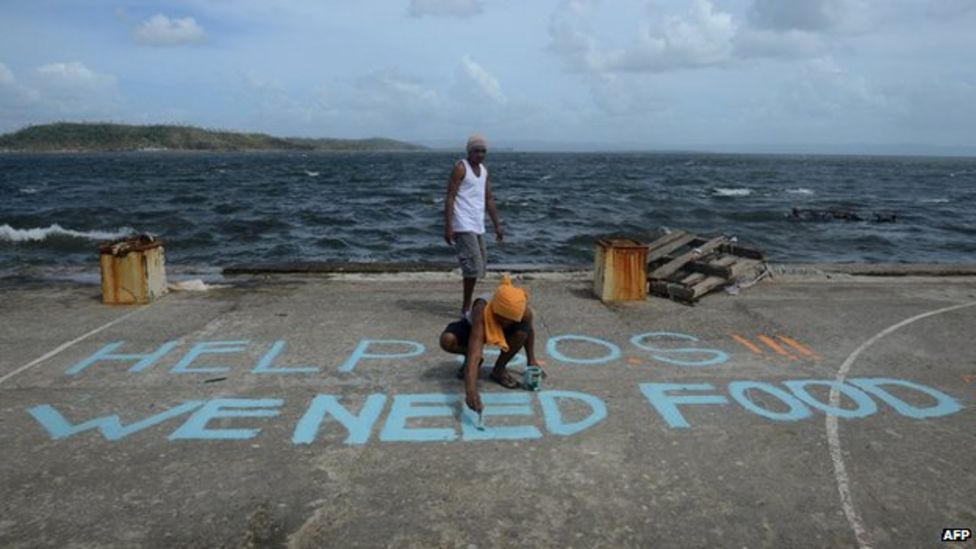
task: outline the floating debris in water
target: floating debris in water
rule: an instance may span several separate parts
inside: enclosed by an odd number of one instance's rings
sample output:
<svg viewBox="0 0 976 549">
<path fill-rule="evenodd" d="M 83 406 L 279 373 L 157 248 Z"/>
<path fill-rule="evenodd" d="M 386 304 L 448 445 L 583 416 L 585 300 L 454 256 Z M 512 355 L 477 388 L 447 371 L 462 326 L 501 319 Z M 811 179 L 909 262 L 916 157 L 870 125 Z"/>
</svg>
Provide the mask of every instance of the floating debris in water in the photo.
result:
<svg viewBox="0 0 976 549">
<path fill-rule="evenodd" d="M 835 220 L 852 221 L 869 221 L 877 223 L 892 223 L 897 220 L 897 216 L 895 212 L 889 211 L 880 211 L 874 212 L 868 217 L 864 217 L 853 210 L 845 208 L 817 209 L 803 209 L 793 207 L 788 218 L 799 221 L 831 221 Z"/>
</svg>

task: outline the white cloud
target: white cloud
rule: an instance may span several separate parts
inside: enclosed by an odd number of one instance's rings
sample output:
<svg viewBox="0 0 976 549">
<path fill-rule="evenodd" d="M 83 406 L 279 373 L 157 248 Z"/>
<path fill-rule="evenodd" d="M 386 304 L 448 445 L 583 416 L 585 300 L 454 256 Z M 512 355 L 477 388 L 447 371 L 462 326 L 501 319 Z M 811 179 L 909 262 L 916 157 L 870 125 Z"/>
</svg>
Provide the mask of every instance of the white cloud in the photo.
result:
<svg viewBox="0 0 976 549">
<path fill-rule="evenodd" d="M 4 64 L 0 62 L 0 86 L 7 86 L 15 84 L 15 78 L 11 70 Z"/>
<path fill-rule="evenodd" d="M 19 81 L 11 70 L 4 64 L 0 62 L 0 115 L 4 120 L 30 108 L 38 99 L 38 94 L 33 90 L 25 86 Z"/>
<path fill-rule="evenodd" d="M 731 59 L 733 51 L 732 40 L 737 31 L 737 25 L 730 14 L 717 10 L 709 0 L 694 0 L 687 18 L 668 14 L 662 21 L 645 21 L 641 23 L 637 43 L 629 49 L 613 52 L 610 56 L 609 65 L 613 69 L 654 72 L 685 67 L 710 66 L 723 63 Z"/>
<path fill-rule="evenodd" d="M 783 90 L 781 96 L 790 116 L 802 116 L 818 119 L 825 124 L 845 123 L 855 118 L 869 118 L 890 114 L 890 108 L 898 109 L 896 101 L 874 87 L 867 78 L 844 69 L 830 56 L 811 60 L 803 64 L 797 77 Z"/>
<path fill-rule="evenodd" d="M 143 45 L 157 47 L 170 47 L 204 43 L 207 39 L 207 35 L 203 28 L 197 23 L 193 17 L 177 18 L 172 19 L 162 14 L 156 14 L 132 29 L 131 36 L 136 43 Z"/>
<path fill-rule="evenodd" d="M 469 106 L 483 106 L 487 103 L 493 105 L 505 105 L 509 100 L 502 91 L 498 79 L 465 54 L 456 72 L 456 88 L 463 104 L 473 100 L 478 103 Z"/>
<path fill-rule="evenodd" d="M 44 65 L 19 76 L 4 64 L 0 62 L 0 126 L 14 128 L 33 123 L 40 123 L 63 119 L 72 120 L 105 119 L 117 116 L 123 103 L 114 76 L 97 73 L 80 62 L 58 62 Z"/>
<path fill-rule="evenodd" d="M 256 125 L 277 131 L 281 127 L 303 128 L 320 123 L 324 120 L 335 115 L 336 111 L 329 102 L 324 87 L 316 88 L 309 98 L 296 97 L 280 80 L 261 76 L 251 70 L 242 74 L 243 85 L 240 89 L 240 97 L 246 106 L 244 110 Z"/>
<path fill-rule="evenodd" d="M 550 50 L 565 58 L 574 69 L 589 72 L 631 71 L 636 72 L 661 72 L 684 68 L 715 66 L 731 61 L 735 52 L 735 39 L 739 26 L 731 14 L 719 10 L 708 0 L 694 0 L 688 13 L 683 16 L 653 14 L 637 23 L 637 36 L 628 47 L 612 48 L 606 46 L 586 28 L 596 3 L 565 0 L 553 15 L 550 24 Z"/>
<path fill-rule="evenodd" d="M 757 28 L 784 31 L 794 30 L 818 32 L 849 31 L 861 30 L 878 20 L 880 13 L 892 4 L 892 0 L 809 0 L 786 2 L 779 0 L 755 0 L 749 14 L 750 23 Z"/>
<path fill-rule="evenodd" d="M 825 36 L 820 33 L 797 29 L 781 30 L 746 28 L 741 31 L 735 40 L 735 48 L 738 55 L 745 58 L 784 58 L 809 57 L 817 55 L 828 49 L 829 43 Z"/>
<path fill-rule="evenodd" d="M 403 74 L 393 68 L 383 70 L 375 70 L 357 79 L 355 86 L 355 97 L 351 102 L 365 112 L 375 116 L 396 118 L 425 116 L 437 111 L 442 102 L 437 92 L 427 87 L 419 80 Z"/>
<path fill-rule="evenodd" d="M 408 11 L 409 16 L 418 17 L 428 16 L 437 17 L 441 16 L 462 18 L 473 16 L 482 13 L 483 9 L 483 2 L 480 0 L 410 0 Z"/>
<path fill-rule="evenodd" d="M 55 63 L 47 64 L 36 69 L 35 75 L 42 89 L 47 93 L 71 95 L 72 96 L 114 88 L 115 80 L 114 76 L 95 73 L 79 61 L 68 63 Z"/>
</svg>

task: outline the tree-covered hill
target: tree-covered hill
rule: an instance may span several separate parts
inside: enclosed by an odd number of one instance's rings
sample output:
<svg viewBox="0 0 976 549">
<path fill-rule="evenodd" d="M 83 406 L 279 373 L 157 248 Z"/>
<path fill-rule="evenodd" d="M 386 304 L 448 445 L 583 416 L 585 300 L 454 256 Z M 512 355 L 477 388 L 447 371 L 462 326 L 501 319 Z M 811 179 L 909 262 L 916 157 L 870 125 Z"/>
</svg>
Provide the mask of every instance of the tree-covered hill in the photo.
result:
<svg viewBox="0 0 976 549">
<path fill-rule="evenodd" d="M 103 123 L 55 123 L 29 126 L 13 133 L 0 135 L 0 151 L 33 152 L 53 152 L 57 151 L 90 152 L 155 150 L 202 151 L 415 151 L 427 149 L 421 146 L 390 139 L 378 138 L 356 140 L 336 139 L 283 138 L 255 133 L 241 133 L 209 130 L 190 126 L 158 125 L 141 126 Z"/>
</svg>

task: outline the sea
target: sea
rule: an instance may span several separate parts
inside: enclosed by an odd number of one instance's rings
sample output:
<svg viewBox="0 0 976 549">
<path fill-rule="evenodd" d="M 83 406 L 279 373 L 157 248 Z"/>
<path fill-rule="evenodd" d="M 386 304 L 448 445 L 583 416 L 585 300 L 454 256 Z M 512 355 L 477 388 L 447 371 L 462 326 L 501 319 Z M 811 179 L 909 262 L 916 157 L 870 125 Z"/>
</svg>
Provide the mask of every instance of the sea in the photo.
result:
<svg viewBox="0 0 976 549">
<path fill-rule="evenodd" d="M 460 153 L 188 153 L 162 151 L 101 154 L 0 154 L 0 276 L 59 276 L 98 271 L 98 245 L 134 233 L 150 233 L 163 239 L 168 273 L 215 273 L 228 266 L 331 261 L 364 262 L 452 262 L 456 256 L 443 239 L 443 209 L 448 176 Z M 596 240 L 618 236 L 648 242 L 676 229 L 707 236 L 732 235 L 741 243 L 763 249 L 773 262 L 976 263 L 976 158 L 742 155 L 687 153 L 540 153 L 490 152 L 486 160 L 505 233 L 504 244 L 498 245 L 488 222 L 489 262 L 495 264 L 569 265 L 592 266 Z"/>
</svg>

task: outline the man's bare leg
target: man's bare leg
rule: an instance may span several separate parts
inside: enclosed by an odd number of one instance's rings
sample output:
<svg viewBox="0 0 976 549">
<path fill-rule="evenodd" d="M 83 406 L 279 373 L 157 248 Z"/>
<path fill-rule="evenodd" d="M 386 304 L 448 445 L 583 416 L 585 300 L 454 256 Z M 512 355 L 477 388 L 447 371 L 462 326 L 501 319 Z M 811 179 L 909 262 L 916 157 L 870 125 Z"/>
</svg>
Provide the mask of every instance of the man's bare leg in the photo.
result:
<svg viewBox="0 0 976 549">
<path fill-rule="evenodd" d="M 469 312 L 471 308 L 473 292 L 478 278 L 469 278 L 465 277 L 463 280 L 463 295 L 462 316 Z"/>
</svg>

